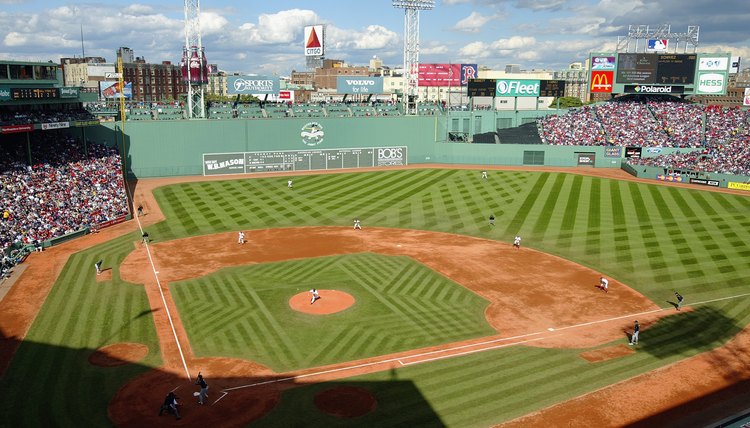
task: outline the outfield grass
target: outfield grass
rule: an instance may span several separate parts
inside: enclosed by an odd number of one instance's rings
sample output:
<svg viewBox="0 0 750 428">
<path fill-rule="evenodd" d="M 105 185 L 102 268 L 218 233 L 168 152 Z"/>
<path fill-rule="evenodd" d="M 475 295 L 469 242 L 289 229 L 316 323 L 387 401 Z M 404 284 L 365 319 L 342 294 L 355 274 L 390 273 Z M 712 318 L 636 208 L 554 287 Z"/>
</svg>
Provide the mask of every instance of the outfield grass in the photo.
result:
<svg viewBox="0 0 750 428">
<path fill-rule="evenodd" d="M 484 311 L 489 302 L 407 257 L 397 257 L 374 254 L 357 254 L 290 261 L 225 269 L 211 275 L 174 284 L 171 289 L 194 352 L 199 356 L 223 356 L 241 358 L 259 362 L 278 372 L 323 365 L 496 334 L 495 330 L 486 322 Z M 288 304 L 289 297 L 311 288 L 333 289 L 349 293 L 357 299 L 355 305 L 342 312 L 322 317 L 293 311 Z"/>
<path fill-rule="evenodd" d="M 665 308 L 677 289 L 686 297 L 686 303 L 746 293 L 750 277 L 750 197 L 557 173 L 492 171 L 488 180 L 480 180 L 479 171 L 422 169 L 376 172 L 294 176 L 295 190 L 286 189 L 286 177 L 181 184 L 158 189 L 155 194 L 168 219 L 148 229 L 155 241 L 234 230 L 313 225 L 340 225 L 350 227 L 352 218 L 361 218 L 364 227 L 375 226 L 435 230 L 507 241 L 519 233 L 525 245 L 579 262 L 632 286 Z M 583 362 L 576 350 L 506 349 L 425 364 L 355 379 L 376 391 L 382 410 L 361 421 L 434 422 L 434 417 L 451 426 L 486 426 L 721 345 L 750 321 L 750 298 L 740 298 L 703 306 L 695 314 L 679 313 L 642 332 L 640 351 L 631 356 L 595 364 Z M 134 234 L 72 256 L 4 378 L 5 388 L 0 391 L 1 426 L 106 426 L 106 405 L 119 384 L 149 367 L 161 364 L 152 321 L 143 289 L 120 281 L 116 267 L 112 284 L 95 283 L 92 265 L 99 256 L 115 264 L 133 249 Z M 146 343 L 152 351 L 142 364 L 104 369 L 92 367 L 85 361 L 90 351 L 106 344 L 125 341 Z M 286 392 L 279 409 L 261 423 L 272 426 L 291 424 L 309 408 L 316 386 Z M 284 359 L 276 364 L 311 365 L 304 357 Z M 219 316 L 211 324 L 191 327 L 209 331 L 213 325 L 223 332 Z M 249 293 L 252 287 L 239 282 L 226 288 Z M 430 407 L 411 416 L 409 402 L 422 409 L 425 399 Z M 274 316 L 257 316 L 255 322 L 271 325 Z M 497 226 L 491 230 L 485 219 L 494 212 Z M 325 417 L 307 414 L 311 424 Z M 425 313 L 423 324 L 433 322 Z M 405 382 L 390 382 L 392 375 Z M 173 288 L 179 295 L 182 284 Z"/>
</svg>

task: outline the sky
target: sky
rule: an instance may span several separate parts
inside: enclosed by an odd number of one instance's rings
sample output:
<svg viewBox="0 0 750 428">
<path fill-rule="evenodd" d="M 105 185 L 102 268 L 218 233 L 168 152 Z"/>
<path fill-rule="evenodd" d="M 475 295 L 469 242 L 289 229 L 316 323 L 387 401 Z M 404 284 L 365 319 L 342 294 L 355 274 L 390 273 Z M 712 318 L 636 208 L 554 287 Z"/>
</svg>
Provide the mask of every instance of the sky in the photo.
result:
<svg viewBox="0 0 750 428">
<path fill-rule="evenodd" d="M 689 26 L 699 26 L 699 52 L 728 52 L 745 58 L 744 64 L 750 64 L 750 1 L 698 0 L 436 0 L 434 9 L 420 12 L 420 63 L 474 63 L 501 71 L 508 64 L 519 64 L 524 70 L 560 70 L 572 63 L 584 61 L 590 52 L 614 51 L 619 36 L 627 35 L 628 25 L 651 25 L 670 24 L 672 32 L 687 32 Z M 392 0 L 296 0 L 244 1 L 204 0 L 200 2 L 202 39 L 208 61 L 228 72 L 288 76 L 292 70 L 305 70 L 303 30 L 305 25 L 326 24 L 326 58 L 343 60 L 352 65 L 365 65 L 376 55 L 386 66 L 399 67 L 403 64 L 404 11 L 393 7 Z M 81 29 L 83 33 L 85 55 L 103 57 L 109 62 L 115 62 L 117 47 L 126 46 L 148 62 L 180 61 L 185 38 L 183 1 L 97 2 L 69 2 L 57 0 L 0 0 L 0 60 L 58 61 L 62 57 L 82 56 Z"/>
</svg>

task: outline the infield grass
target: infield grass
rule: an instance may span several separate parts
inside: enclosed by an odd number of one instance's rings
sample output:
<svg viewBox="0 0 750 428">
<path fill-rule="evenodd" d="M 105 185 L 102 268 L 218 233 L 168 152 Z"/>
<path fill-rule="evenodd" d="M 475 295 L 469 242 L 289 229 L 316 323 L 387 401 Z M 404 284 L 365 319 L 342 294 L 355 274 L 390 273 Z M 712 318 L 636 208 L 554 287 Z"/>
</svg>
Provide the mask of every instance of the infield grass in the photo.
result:
<svg viewBox="0 0 750 428">
<path fill-rule="evenodd" d="M 397 257 L 374 254 L 358 254 L 290 261 L 225 269 L 207 276 L 172 284 L 173 295 L 190 338 L 193 351 L 200 356 L 228 356 L 256 361 L 280 372 L 347 361 L 495 334 L 495 330 L 485 321 L 484 310 L 489 302 L 407 257 Z M 311 288 L 332 289 L 349 293 L 355 297 L 356 304 L 344 311 L 323 317 L 301 313 L 290 309 L 288 299 Z"/>
<path fill-rule="evenodd" d="M 675 289 L 686 297 L 685 304 L 746 293 L 750 278 L 750 197 L 557 173 L 491 171 L 489 180 L 481 180 L 479 170 L 422 169 L 375 172 L 294 176 L 295 189 L 286 189 L 286 176 L 181 184 L 157 189 L 155 194 L 167 219 L 147 230 L 156 241 L 228 231 L 294 226 L 327 225 L 351 226 L 352 218 L 359 217 L 365 228 L 372 226 L 435 230 L 510 242 L 519 233 L 525 245 L 581 263 L 633 287 L 662 307 L 669 308 Z M 143 288 L 119 281 L 117 265 L 133 248 L 134 234 L 72 256 L 2 381 L 7 386 L 0 390 L 0 409 L 6 426 L 107 426 L 106 404 L 123 381 L 161 363 L 153 323 Z M 434 425 L 435 420 L 450 426 L 487 426 L 721 345 L 750 321 L 750 298 L 744 297 L 697 307 L 694 314 L 677 313 L 641 332 L 642 343 L 634 355 L 594 364 L 579 359 L 577 350 L 509 348 L 424 364 L 354 379 L 375 392 L 382 408 L 356 422 L 360 425 L 389 424 Z M 310 426 L 334 423 L 310 407 L 315 392 L 327 384 L 286 391 L 279 408 L 260 424 L 272 426 L 292 426 L 305 415 Z M 214 330 L 222 342 L 230 343 L 232 329 L 218 313 L 198 326 L 190 300 L 204 298 L 188 284 L 173 285 L 194 348 L 205 354 L 216 352 L 194 336 Z M 152 351 L 141 364 L 104 369 L 90 366 L 86 360 L 91 351 L 106 344 L 124 341 L 146 343 Z M 272 367 L 314 366 L 319 360 L 298 356 L 277 333 L 276 346 L 286 347 Z M 252 334 L 266 339 L 278 314 L 252 315 L 241 322 L 258 327 Z M 105 285 L 94 281 L 93 264 L 101 255 L 115 269 L 113 282 Z M 249 281 L 233 280 L 226 288 L 247 297 L 257 293 L 252 277 Z M 354 351 L 332 352 L 331 362 L 340 358 L 358 358 L 372 351 L 368 346 L 354 346 Z M 440 314 L 425 310 L 414 323 L 431 324 Z M 372 328 L 386 331 L 394 320 L 385 316 L 381 326 L 371 317 Z M 219 272 L 230 283 L 243 268 Z M 486 220 L 493 212 L 498 226 L 491 230 Z M 415 328 L 414 334 L 423 337 L 429 330 Z"/>
</svg>

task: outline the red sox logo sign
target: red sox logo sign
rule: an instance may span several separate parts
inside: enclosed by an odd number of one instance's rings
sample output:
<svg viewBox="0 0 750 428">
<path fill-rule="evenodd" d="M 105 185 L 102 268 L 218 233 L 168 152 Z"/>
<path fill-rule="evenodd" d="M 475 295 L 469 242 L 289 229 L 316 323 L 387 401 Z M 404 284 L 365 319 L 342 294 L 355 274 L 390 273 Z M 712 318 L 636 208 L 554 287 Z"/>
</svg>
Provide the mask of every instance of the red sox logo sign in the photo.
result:
<svg viewBox="0 0 750 428">
<path fill-rule="evenodd" d="M 477 78 L 477 64 L 462 64 L 461 69 L 461 84 L 466 85 L 469 79 L 473 79 Z"/>
</svg>

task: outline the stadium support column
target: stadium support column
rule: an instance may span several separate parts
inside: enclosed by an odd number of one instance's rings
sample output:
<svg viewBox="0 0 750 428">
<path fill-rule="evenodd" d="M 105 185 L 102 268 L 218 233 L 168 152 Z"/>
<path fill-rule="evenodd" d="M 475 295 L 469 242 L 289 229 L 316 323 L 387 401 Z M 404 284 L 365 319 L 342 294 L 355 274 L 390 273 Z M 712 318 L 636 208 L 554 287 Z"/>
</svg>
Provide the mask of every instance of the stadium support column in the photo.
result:
<svg viewBox="0 0 750 428">
<path fill-rule="evenodd" d="M 434 8 L 434 0 L 393 0 L 393 7 L 405 9 L 404 38 L 404 88 L 403 95 L 404 113 L 408 115 L 416 115 L 418 110 L 417 106 L 418 100 L 418 79 L 419 57 L 419 10 L 430 10 Z"/>
<path fill-rule="evenodd" d="M 206 62 L 202 42 L 200 22 L 199 18 L 200 12 L 200 4 L 199 0 L 184 0 L 185 27 L 185 49 L 188 56 L 182 60 L 187 62 L 186 67 L 183 67 L 183 79 L 186 80 L 188 93 L 187 95 L 188 115 L 188 119 L 199 118 L 205 118 L 205 109 L 204 86 L 207 82 L 207 73 Z"/>
</svg>

